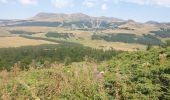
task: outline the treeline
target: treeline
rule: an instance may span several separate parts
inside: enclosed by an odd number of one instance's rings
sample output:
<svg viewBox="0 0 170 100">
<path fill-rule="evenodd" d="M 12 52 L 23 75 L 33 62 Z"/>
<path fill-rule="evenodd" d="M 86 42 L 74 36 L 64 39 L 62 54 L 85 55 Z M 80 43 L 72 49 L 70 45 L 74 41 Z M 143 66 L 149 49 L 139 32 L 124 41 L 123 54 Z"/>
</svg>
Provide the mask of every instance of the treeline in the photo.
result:
<svg viewBox="0 0 170 100">
<path fill-rule="evenodd" d="M 82 44 L 70 42 L 59 40 L 52 39 L 48 38 L 40 37 L 36 37 L 25 35 L 20 35 L 20 37 L 23 37 L 29 39 L 39 40 L 43 40 L 52 42 L 59 43 L 60 46 L 65 45 L 69 45 L 67 46 L 73 45 L 77 45 L 82 46 Z"/>
<path fill-rule="evenodd" d="M 29 69 L 29 65 L 31 64 L 33 60 L 38 63 L 37 67 L 42 66 L 47 61 L 51 63 L 53 62 L 64 63 L 67 65 L 73 62 L 78 62 L 86 60 L 93 61 L 102 61 L 110 59 L 114 56 L 120 53 L 120 51 L 113 51 L 115 50 L 106 51 L 94 49 L 87 47 L 86 47 L 79 45 L 61 44 L 63 45 L 48 45 L 32 46 L 16 48 L 6 48 L 0 49 L 0 70 L 5 69 L 11 70 L 10 69 L 14 64 L 15 63 L 20 62 L 22 66 L 22 69 Z"/>
<path fill-rule="evenodd" d="M 25 22 L 14 25 L 17 26 L 44 26 L 53 27 L 57 27 L 62 23 L 58 22 L 44 22 L 38 21 L 40 22 Z"/>
<path fill-rule="evenodd" d="M 162 38 L 166 38 L 170 37 L 170 29 L 162 29 L 158 31 L 152 31 L 150 32 L 155 34 L 155 36 L 158 36 Z"/>
<path fill-rule="evenodd" d="M 138 36 L 134 34 L 127 34 L 122 33 L 118 34 L 114 34 L 104 35 L 100 35 L 96 34 L 92 35 L 92 40 L 102 40 L 114 42 L 118 42 L 131 43 L 137 43 L 146 45 L 150 44 L 151 45 L 160 45 L 162 43 L 161 40 L 160 40 L 154 36 L 150 35 L 151 34 L 140 36 Z"/>
<path fill-rule="evenodd" d="M 123 53 L 111 60 L 109 66 L 105 68 L 105 89 L 106 87 L 110 98 L 112 99 L 129 100 L 169 100 L 170 98 L 170 48 L 168 47 L 169 48 L 164 48 L 152 49 L 148 51 L 142 51 L 127 53 Z"/>
<path fill-rule="evenodd" d="M 63 33 L 53 32 L 49 32 L 44 36 L 48 37 L 61 38 L 67 39 L 68 38 L 74 37 L 74 34 L 72 33 Z"/>
<path fill-rule="evenodd" d="M 17 34 L 21 35 L 24 34 L 29 35 L 36 34 L 33 32 L 29 32 L 17 30 L 13 30 L 9 32 L 12 34 Z"/>
</svg>

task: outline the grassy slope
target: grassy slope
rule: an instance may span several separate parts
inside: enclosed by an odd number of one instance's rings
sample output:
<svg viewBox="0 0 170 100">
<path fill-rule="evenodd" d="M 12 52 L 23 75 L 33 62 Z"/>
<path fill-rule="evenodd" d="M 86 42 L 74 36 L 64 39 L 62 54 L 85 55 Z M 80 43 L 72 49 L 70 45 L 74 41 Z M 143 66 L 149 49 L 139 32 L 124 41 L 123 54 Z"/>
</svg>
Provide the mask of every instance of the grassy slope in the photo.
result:
<svg viewBox="0 0 170 100">
<path fill-rule="evenodd" d="M 53 64 L 47 66 L 51 66 L 51 68 L 41 69 L 32 69 L 28 71 L 20 71 L 18 67 L 19 67 L 19 64 L 16 64 L 12 72 L 8 72 L 4 71 L 0 72 L 0 97 L 6 100 L 7 99 L 16 99 L 20 100 L 27 99 L 37 99 L 35 100 L 44 99 L 48 100 L 65 99 L 95 99 L 100 99 L 107 100 L 107 97 L 104 89 L 100 79 L 103 77 L 98 78 L 96 76 L 98 72 L 96 69 L 97 64 L 83 63 L 77 63 L 66 67 L 62 65 Z"/>
<path fill-rule="evenodd" d="M 158 99 L 169 100 L 170 86 L 170 75 L 169 71 L 170 57 L 169 59 L 170 51 L 169 53 L 170 48 L 160 48 L 158 49 L 152 49 L 149 51 L 141 51 L 135 52 L 123 53 L 114 58 L 108 63 L 105 62 L 101 64 L 90 63 L 86 62 L 74 63 L 72 65 L 66 66 L 59 64 L 47 64 L 45 68 L 38 69 L 34 69 L 34 63 L 31 64 L 32 68 L 27 71 L 22 71 L 19 69 L 20 65 L 19 63 L 14 65 L 13 70 L 10 72 L 4 71 L 6 70 L 0 72 L 0 97 L 4 99 L 16 99 L 20 100 L 27 99 L 38 99 L 36 100 L 43 99 L 49 100 L 56 99 L 99 99 L 103 100 L 116 99 L 131 99 L 142 100 L 146 99 L 147 100 L 151 99 L 156 100 Z"/>
<path fill-rule="evenodd" d="M 25 46 L 34 45 L 49 44 L 58 44 L 56 43 L 43 40 L 38 40 L 28 39 L 21 37 L 0 37 L 0 48 L 4 48 L 15 47 Z"/>
<path fill-rule="evenodd" d="M 37 27 L 7 27 L 4 29 L 9 30 L 19 30 L 31 32 L 35 32 L 37 34 L 33 34 L 32 36 L 37 37 L 45 37 L 45 35 L 47 32 L 51 32 L 72 33 L 76 36 L 74 38 L 68 39 L 65 41 L 80 43 L 87 46 L 95 48 L 113 48 L 119 50 L 129 51 L 133 51 L 137 49 L 145 50 L 143 49 L 147 48 L 143 45 L 139 44 L 124 43 L 114 42 L 99 41 L 95 41 L 91 40 L 91 35 L 95 32 L 93 31 L 89 31 L 75 30 L 64 28 L 46 27 L 41 27 L 35 26 Z M 103 34 L 110 34 L 125 33 L 141 35 L 144 34 L 148 34 L 150 30 L 151 31 L 156 30 L 159 28 L 153 25 L 143 25 L 141 29 L 141 27 L 136 27 L 135 30 L 115 29 L 117 30 L 113 29 L 115 30 L 107 29 L 109 30 L 98 31 L 98 33 Z M 134 25 L 133 25 L 125 25 L 120 27 L 127 27 L 125 26 L 134 27 Z"/>
<path fill-rule="evenodd" d="M 11 35 L 8 31 L 3 29 L 0 27 L 0 37 L 2 37 L 11 36 Z"/>
</svg>

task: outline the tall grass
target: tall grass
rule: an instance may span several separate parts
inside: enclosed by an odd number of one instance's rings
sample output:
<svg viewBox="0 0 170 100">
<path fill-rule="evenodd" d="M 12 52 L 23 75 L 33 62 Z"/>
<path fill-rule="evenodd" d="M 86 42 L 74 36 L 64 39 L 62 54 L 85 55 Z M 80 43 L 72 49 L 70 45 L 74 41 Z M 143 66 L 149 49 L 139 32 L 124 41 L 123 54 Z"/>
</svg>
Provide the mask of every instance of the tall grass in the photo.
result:
<svg viewBox="0 0 170 100">
<path fill-rule="evenodd" d="M 52 64 L 50 65 L 51 67 L 39 69 L 35 69 L 34 67 L 27 71 L 23 71 L 19 69 L 20 65 L 19 64 L 15 64 L 11 72 L 4 71 L 6 70 L 0 72 L 0 95 L 1 99 L 6 100 L 12 100 L 10 99 L 17 100 L 35 99 L 38 100 L 52 100 L 63 99 L 76 100 L 93 99 L 98 100 L 102 99 L 103 100 L 107 100 L 107 98 L 105 90 L 103 86 L 103 84 L 97 76 L 100 73 L 96 70 L 97 65 L 92 63 L 77 63 L 67 66 L 66 66 L 58 64 Z"/>
</svg>

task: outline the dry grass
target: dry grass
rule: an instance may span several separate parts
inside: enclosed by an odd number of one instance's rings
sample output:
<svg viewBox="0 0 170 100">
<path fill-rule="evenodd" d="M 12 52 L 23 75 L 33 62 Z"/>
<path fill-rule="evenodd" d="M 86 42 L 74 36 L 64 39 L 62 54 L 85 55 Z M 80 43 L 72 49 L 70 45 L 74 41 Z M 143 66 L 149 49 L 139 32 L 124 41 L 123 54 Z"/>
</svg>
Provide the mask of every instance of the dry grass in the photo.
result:
<svg viewBox="0 0 170 100">
<path fill-rule="evenodd" d="M 15 27 L 5 27 L 6 30 L 20 30 L 30 32 L 43 32 L 56 31 L 61 31 L 59 30 L 63 31 L 67 29 L 64 28 L 60 28 L 52 27 L 47 27 L 33 26 L 27 26 L 29 27 L 23 26 L 17 26 Z"/>
<path fill-rule="evenodd" d="M 143 50 L 147 49 L 146 48 L 146 46 L 139 44 L 131 44 L 127 43 L 115 42 L 108 42 L 100 40 L 94 40 L 92 41 L 82 41 L 81 43 L 85 45 L 85 46 L 89 46 L 95 48 L 101 49 L 102 48 L 107 49 L 112 48 L 116 50 L 129 51 L 134 51 L 138 49 Z"/>
<path fill-rule="evenodd" d="M 11 35 L 8 31 L 3 29 L 0 27 L 0 37 L 2 37 L 11 36 Z"/>
<path fill-rule="evenodd" d="M 20 37 L 0 37 L 0 48 L 16 47 L 24 46 L 33 45 L 48 44 L 57 44 L 55 43 L 42 40 L 38 40 L 28 39 Z"/>
<path fill-rule="evenodd" d="M 131 44 L 127 43 L 113 42 L 99 41 L 95 41 L 91 40 L 91 37 L 94 32 L 95 31 L 91 31 L 73 30 L 68 28 L 64 28 L 48 27 L 39 27 L 31 26 L 33 27 L 28 26 L 30 27 L 6 27 L 7 30 L 21 30 L 30 32 L 34 32 L 38 34 L 34 34 L 31 36 L 38 37 L 45 37 L 45 34 L 48 32 L 68 33 L 73 33 L 75 36 L 76 37 L 67 41 L 74 42 L 75 42 L 83 44 L 86 46 L 92 47 L 95 48 L 102 48 L 100 47 L 109 48 L 113 48 L 117 50 L 129 51 L 133 51 L 137 49 L 145 50 L 146 46 L 138 44 Z M 135 30 L 116 29 L 109 29 L 101 31 L 97 31 L 98 34 L 116 34 L 121 33 L 134 34 L 138 35 L 147 34 L 150 32 L 148 31 L 156 30 L 157 28 L 157 27 L 153 25 L 149 25 L 145 24 L 140 27 L 140 24 L 139 27 L 136 27 L 132 24 L 133 25 L 128 24 L 129 27 L 135 27 L 135 29 Z M 38 33 L 41 32 L 43 33 Z"/>
<path fill-rule="evenodd" d="M 111 34 L 124 33 L 133 34 L 140 35 L 145 34 L 149 34 L 151 30 L 152 31 L 159 30 L 159 28 L 157 26 L 153 25 L 146 24 L 140 25 L 139 23 L 138 27 L 131 23 L 130 23 L 123 25 L 118 28 L 125 28 L 134 29 L 132 30 L 119 29 L 109 30 L 111 29 L 102 31 L 104 35 L 105 34 Z"/>
</svg>

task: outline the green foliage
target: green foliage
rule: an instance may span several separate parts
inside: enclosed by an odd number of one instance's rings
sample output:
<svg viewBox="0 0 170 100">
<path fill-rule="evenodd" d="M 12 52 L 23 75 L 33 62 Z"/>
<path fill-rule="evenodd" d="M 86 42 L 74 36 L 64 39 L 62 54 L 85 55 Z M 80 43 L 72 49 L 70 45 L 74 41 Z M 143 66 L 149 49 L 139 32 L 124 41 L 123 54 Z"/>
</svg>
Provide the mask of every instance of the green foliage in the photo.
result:
<svg viewBox="0 0 170 100">
<path fill-rule="evenodd" d="M 148 51 L 142 51 L 127 53 L 123 53 L 114 58 L 110 63 L 110 64 L 105 74 L 105 85 L 107 89 L 108 87 L 108 94 L 116 98 L 127 99 L 150 100 L 148 99 L 157 100 L 157 99 L 164 100 L 169 100 L 170 98 L 169 93 L 170 95 L 170 79 L 169 81 L 170 73 L 170 57 L 169 59 L 170 53 L 170 48 L 161 48 L 157 49 L 152 49 Z"/>
<path fill-rule="evenodd" d="M 36 34 L 34 32 L 30 32 L 22 31 L 14 30 L 9 32 L 12 34 L 18 34 L 22 35 L 23 34 L 29 35 Z"/>
<path fill-rule="evenodd" d="M 62 44 L 60 45 L 48 45 L 32 46 L 16 48 L 8 48 L 0 49 L 0 69 L 7 69 L 9 70 L 13 65 L 13 64 L 18 62 L 19 61 L 21 62 L 22 68 L 23 69 L 28 69 L 30 64 L 31 64 L 32 60 L 35 60 L 35 62 L 39 63 L 40 66 L 43 66 L 45 61 L 53 62 L 57 62 L 64 63 L 67 65 L 73 62 L 80 62 L 85 60 L 83 59 L 87 56 L 90 60 L 91 59 L 98 61 L 102 61 L 110 59 L 119 53 L 119 51 L 109 50 L 111 51 L 106 51 L 106 52 L 102 50 L 94 49 L 87 47 L 86 47 L 79 45 Z"/>
<path fill-rule="evenodd" d="M 146 48 L 146 50 L 150 50 L 152 47 L 152 45 L 148 44 Z"/>
<path fill-rule="evenodd" d="M 40 37 L 34 37 L 26 35 L 20 35 L 20 37 L 22 37 L 30 39 L 39 40 L 43 40 L 57 43 L 61 43 L 58 45 L 62 46 L 63 45 L 67 46 L 76 45 L 83 46 L 81 44 L 77 43 L 70 42 L 59 40 L 52 39 L 48 38 Z"/>
<path fill-rule="evenodd" d="M 103 35 L 99 35 L 95 34 L 92 36 L 92 40 L 102 40 L 114 42 L 118 42 L 131 43 L 137 43 L 147 45 L 149 44 L 154 45 L 158 45 L 162 43 L 161 40 L 160 40 L 157 38 L 151 35 L 147 35 L 139 36 L 132 34 L 126 34 L 120 33 L 122 34 L 117 34 Z"/>
<path fill-rule="evenodd" d="M 150 31 L 156 35 L 154 36 L 158 36 L 162 38 L 166 38 L 170 37 L 170 29 L 162 29 L 158 31 Z"/>
<path fill-rule="evenodd" d="M 58 22 L 42 22 L 38 21 L 40 22 L 25 22 L 18 24 L 14 25 L 17 26 L 44 26 L 53 27 L 57 27 L 62 23 Z"/>
<path fill-rule="evenodd" d="M 170 40 L 165 40 L 165 42 L 160 45 L 160 47 L 165 48 L 170 46 Z"/>
<path fill-rule="evenodd" d="M 62 38 L 66 39 L 69 38 L 74 37 L 73 33 L 62 33 L 52 32 L 48 32 L 46 35 L 46 37 L 51 37 L 58 38 Z"/>
<path fill-rule="evenodd" d="M 8 98 L 9 100 L 13 99 L 22 100 L 28 100 L 26 99 L 35 100 L 40 100 L 38 99 L 47 100 L 92 100 L 90 99 L 97 100 L 108 100 L 106 93 L 103 87 L 103 85 L 96 77 L 94 73 L 93 64 L 87 64 L 90 66 L 84 66 L 84 63 L 80 63 L 76 65 L 71 65 L 67 67 L 63 66 L 59 66 L 55 65 L 56 66 L 55 68 L 41 69 L 33 69 L 26 71 L 20 71 L 18 76 L 13 76 L 13 72 L 5 72 L 9 75 L 2 78 L 3 81 L 8 81 L 4 84 L 3 85 L 1 80 L 0 83 L 0 97 L 4 97 L 5 100 Z M 0 78 L 1 76 L 1 71 L 0 73 Z"/>
<path fill-rule="evenodd" d="M 166 46 L 170 46 L 170 40 L 166 40 Z"/>
</svg>

